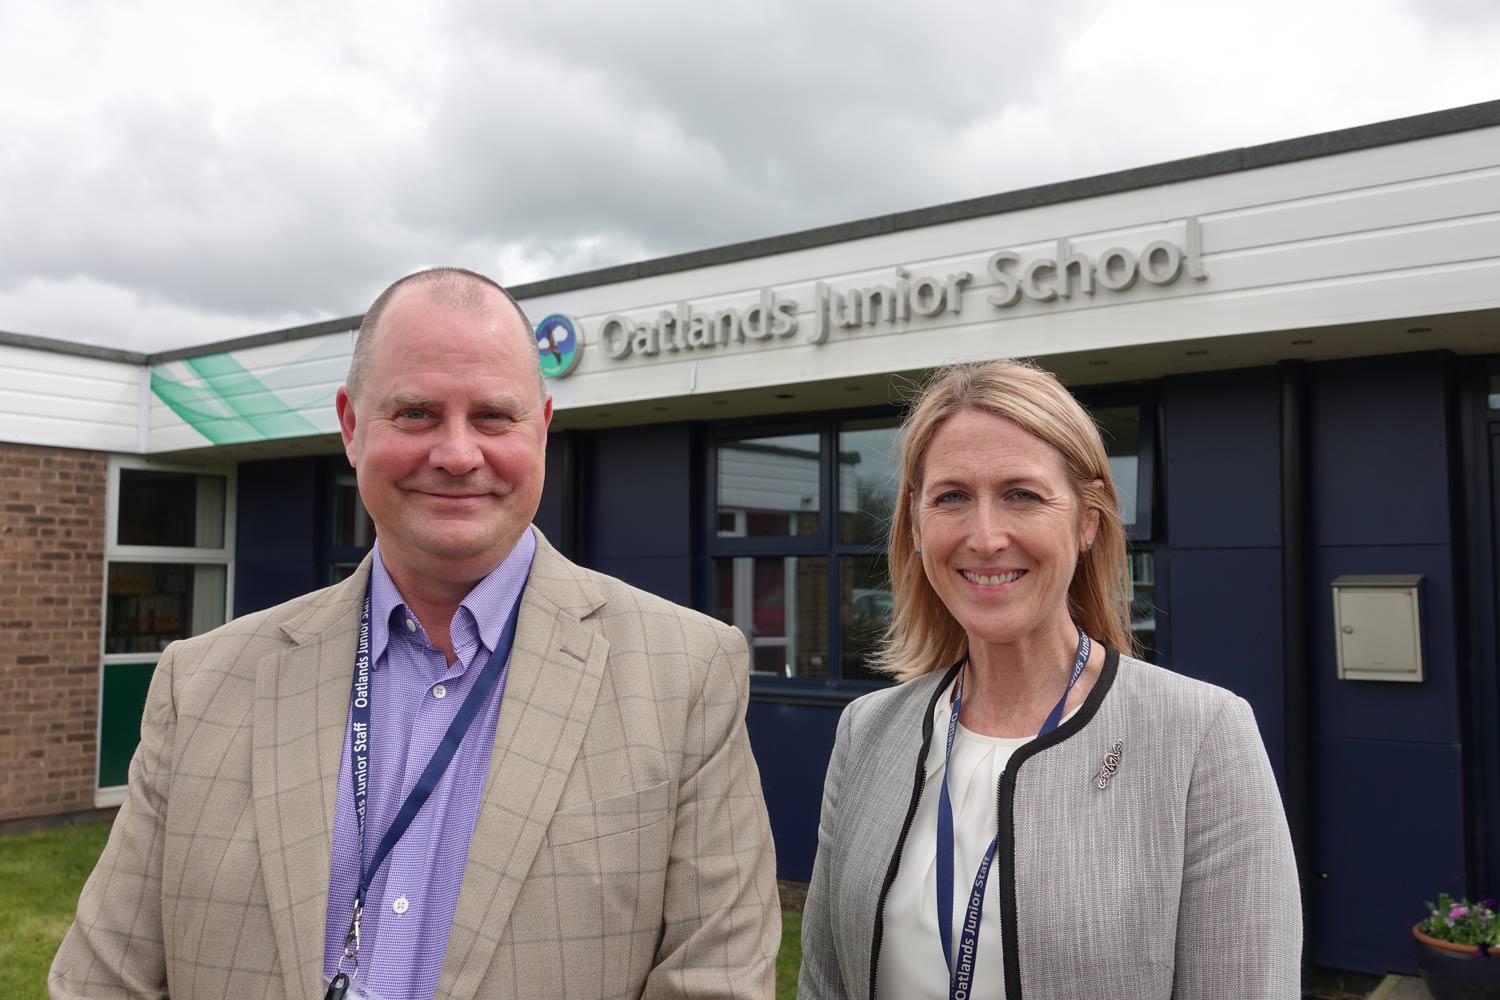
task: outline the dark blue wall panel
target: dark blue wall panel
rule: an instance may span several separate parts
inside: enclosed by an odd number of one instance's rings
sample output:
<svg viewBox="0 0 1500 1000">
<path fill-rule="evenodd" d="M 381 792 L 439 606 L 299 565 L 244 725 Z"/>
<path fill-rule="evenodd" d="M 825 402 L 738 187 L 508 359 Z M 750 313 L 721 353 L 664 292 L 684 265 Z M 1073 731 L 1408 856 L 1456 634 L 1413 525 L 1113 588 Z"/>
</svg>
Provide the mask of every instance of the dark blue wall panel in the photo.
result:
<svg viewBox="0 0 1500 1000">
<path fill-rule="evenodd" d="M 701 491 L 692 480 L 692 439 L 687 425 L 675 424 L 593 432 L 586 446 L 583 492 L 585 554 L 590 561 L 615 557 L 672 556 L 687 560 L 692 552 L 695 498 L 701 498 Z"/>
<path fill-rule="evenodd" d="M 1447 408 L 1443 357 L 1436 355 L 1417 354 L 1315 365 L 1309 369 L 1312 475 L 1312 536 L 1320 546 L 1446 544 L 1449 540 Z"/>
<path fill-rule="evenodd" d="M 799 706 L 753 702 L 747 711 L 747 726 L 753 751 L 758 764 L 777 851 L 778 877 L 805 882 L 810 878 L 817 845 L 817 833 L 824 777 L 830 760 L 840 708 Z"/>
<path fill-rule="evenodd" d="M 631 556 L 627 557 L 596 557 L 591 562 L 591 568 L 618 578 L 625 582 L 676 603 L 691 607 L 693 603 L 689 562 L 681 557 L 653 557 Z"/>
<path fill-rule="evenodd" d="M 1284 760 L 1283 707 L 1279 376 L 1272 368 L 1165 379 L 1161 388 L 1172 668 L 1234 689 L 1252 703 L 1279 777 L 1292 768 L 1311 768 L 1312 801 L 1310 862 L 1319 877 L 1310 888 L 1313 959 L 1320 964 L 1377 972 L 1410 966 L 1409 925 L 1421 915 L 1421 900 L 1461 887 L 1463 874 L 1452 553 L 1450 548 L 1448 407 L 1443 359 L 1431 354 L 1311 365 L 1306 371 L 1307 541 L 1313 745 L 1310 760 Z M 1423 573 L 1425 578 L 1422 627 L 1428 679 L 1420 686 L 1337 681 L 1329 583 L 1348 573 Z"/>
<path fill-rule="evenodd" d="M 241 462 L 237 468 L 235 585 L 234 612 L 237 616 L 270 607 L 326 585 L 328 581 L 319 574 L 320 534 L 325 518 L 319 502 L 320 460 L 318 456 Z"/>
<path fill-rule="evenodd" d="M 560 547 L 563 543 L 564 505 L 563 488 L 566 476 L 564 467 L 565 447 L 560 434 L 550 434 L 545 459 L 545 473 L 544 486 L 538 509 L 532 522 L 555 547 Z"/>
<path fill-rule="evenodd" d="M 1263 731 L 1281 731 L 1283 714 L 1281 549 L 1275 548 L 1179 550 L 1173 545 L 1171 558 L 1173 640 L 1171 669 L 1227 688 L 1250 701 Z"/>
<path fill-rule="evenodd" d="M 1367 971 L 1412 970 L 1409 926 L 1422 916 L 1422 900 L 1462 889 L 1464 870 L 1456 660 L 1458 655 L 1450 528 L 1448 407 L 1444 361 L 1433 354 L 1322 363 L 1308 368 L 1310 542 L 1309 570 L 1312 742 L 1312 865 L 1319 874 L 1309 887 L 1315 958 L 1321 964 Z M 1339 574 L 1420 573 L 1424 576 L 1421 625 L 1426 679 L 1420 684 L 1337 680 L 1331 584 Z"/>
<path fill-rule="evenodd" d="M 1174 551 L 1181 548 L 1279 546 L 1281 534 L 1280 493 L 1280 391 L 1276 370 L 1263 368 L 1164 379 L 1161 393 L 1166 479 L 1167 539 Z"/>
<path fill-rule="evenodd" d="M 1320 965 L 1380 973 L 1392 970 L 1415 974 L 1410 927 L 1425 915 L 1422 903 L 1442 892 L 1463 893 L 1462 841 L 1457 819 L 1460 796 L 1459 754 L 1456 746 L 1402 743 L 1383 740 L 1315 740 L 1313 744 L 1313 782 L 1319 805 L 1312 833 L 1316 875 L 1309 884 L 1309 921 Z"/>
<path fill-rule="evenodd" d="M 1169 551 L 1169 614 L 1171 669 L 1230 689 L 1251 703 L 1278 780 L 1283 776 L 1284 709 L 1279 378 L 1275 369 L 1261 368 L 1164 379 L 1161 391 L 1165 479 L 1166 535 Z"/>
</svg>

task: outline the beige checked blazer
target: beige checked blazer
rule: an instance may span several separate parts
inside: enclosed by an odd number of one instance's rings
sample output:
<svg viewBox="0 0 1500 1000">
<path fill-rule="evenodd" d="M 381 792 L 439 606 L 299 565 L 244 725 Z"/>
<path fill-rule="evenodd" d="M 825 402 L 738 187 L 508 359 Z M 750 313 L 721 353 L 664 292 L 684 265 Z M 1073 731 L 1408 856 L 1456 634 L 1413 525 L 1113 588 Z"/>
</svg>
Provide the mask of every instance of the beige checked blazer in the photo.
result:
<svg viewBox="0 0 1500 1000">
<path fill-rule="evenodd" d="M 749 675 L 743 636 L 720 623 L 568 562 L 538 534 L 485 789 L 437 992 L 438 998 L 771 998 L 780 923 L 771 838 L 758 775 L 744 727 Z M 356 636 L 369 570 L 368 558 L 352 578 L 168 648 L 154 674 L 125 802 L 50 973 L 53 1000 L 320 998 L 334 803 L 349 705 Z"/>
</svg>

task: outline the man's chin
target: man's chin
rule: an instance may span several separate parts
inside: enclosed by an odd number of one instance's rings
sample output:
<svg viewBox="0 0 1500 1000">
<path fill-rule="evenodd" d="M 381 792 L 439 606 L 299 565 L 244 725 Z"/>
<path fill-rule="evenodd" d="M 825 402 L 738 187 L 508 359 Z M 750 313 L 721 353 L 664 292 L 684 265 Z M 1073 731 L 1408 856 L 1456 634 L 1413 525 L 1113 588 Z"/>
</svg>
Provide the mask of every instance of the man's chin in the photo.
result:
<svg viewBox="0 0 1500 1000">
<path fill-rule="evenodd" d="M 451 564 L 455 566 L 486 565 L 492 568 L 503 560 L 514 547 L 518 538 L 502 538 L 491 529 L 481 535 L 453 534 L 423 540 L 418 550 L 430 562 L 440 564 Z"/>
</svg>

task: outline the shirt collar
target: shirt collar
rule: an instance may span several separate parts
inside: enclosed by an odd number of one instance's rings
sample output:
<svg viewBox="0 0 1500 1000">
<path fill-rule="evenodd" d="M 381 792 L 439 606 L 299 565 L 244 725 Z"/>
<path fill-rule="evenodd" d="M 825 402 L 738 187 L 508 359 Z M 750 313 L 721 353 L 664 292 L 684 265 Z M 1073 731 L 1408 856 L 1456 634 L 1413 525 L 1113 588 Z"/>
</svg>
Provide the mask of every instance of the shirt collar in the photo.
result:
<svg viewBox="0 0 1500 1000">
<path fill-rule="evenodd" d="M 494 651 L 508 615 L 522 594 L 536 549 L 536 540 L 529 527 L 506 558 L 479 582 L 460 603 L 460 608 L 468 611 L 475 623 L 481 641 L 487 650 Z M 405 602 L 385 567 L 377 538 L 374 546 L 370 578 L 371 617 L 370 650 L 372 667 L 380 665 L 388 643 L 390 623 L 394 611 L 405 608 Z"/>
</svg>

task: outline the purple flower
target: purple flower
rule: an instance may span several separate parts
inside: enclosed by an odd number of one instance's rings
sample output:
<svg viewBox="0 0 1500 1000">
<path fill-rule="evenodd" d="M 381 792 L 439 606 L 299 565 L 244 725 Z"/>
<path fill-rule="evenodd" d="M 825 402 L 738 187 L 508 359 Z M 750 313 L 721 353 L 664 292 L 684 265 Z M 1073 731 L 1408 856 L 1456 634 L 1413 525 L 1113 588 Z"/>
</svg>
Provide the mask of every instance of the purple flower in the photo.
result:
<svg viewBox="0 0 1500 1000">
<path fill-rule="evenodd" d="M 1469 908 L 1465 906 L 1454 905 L 1450 912 L 1450 927 L 1453 920 L 1469 915 Z"/>
<path fill-rule="evenodd" d="M 1484 906 L 1487 910 L 1494 911 L 1496 908 L 1496 901 L 1494 897 L 1487 897 L 1481 901 L 1481 905 Z"/>
</svg>

